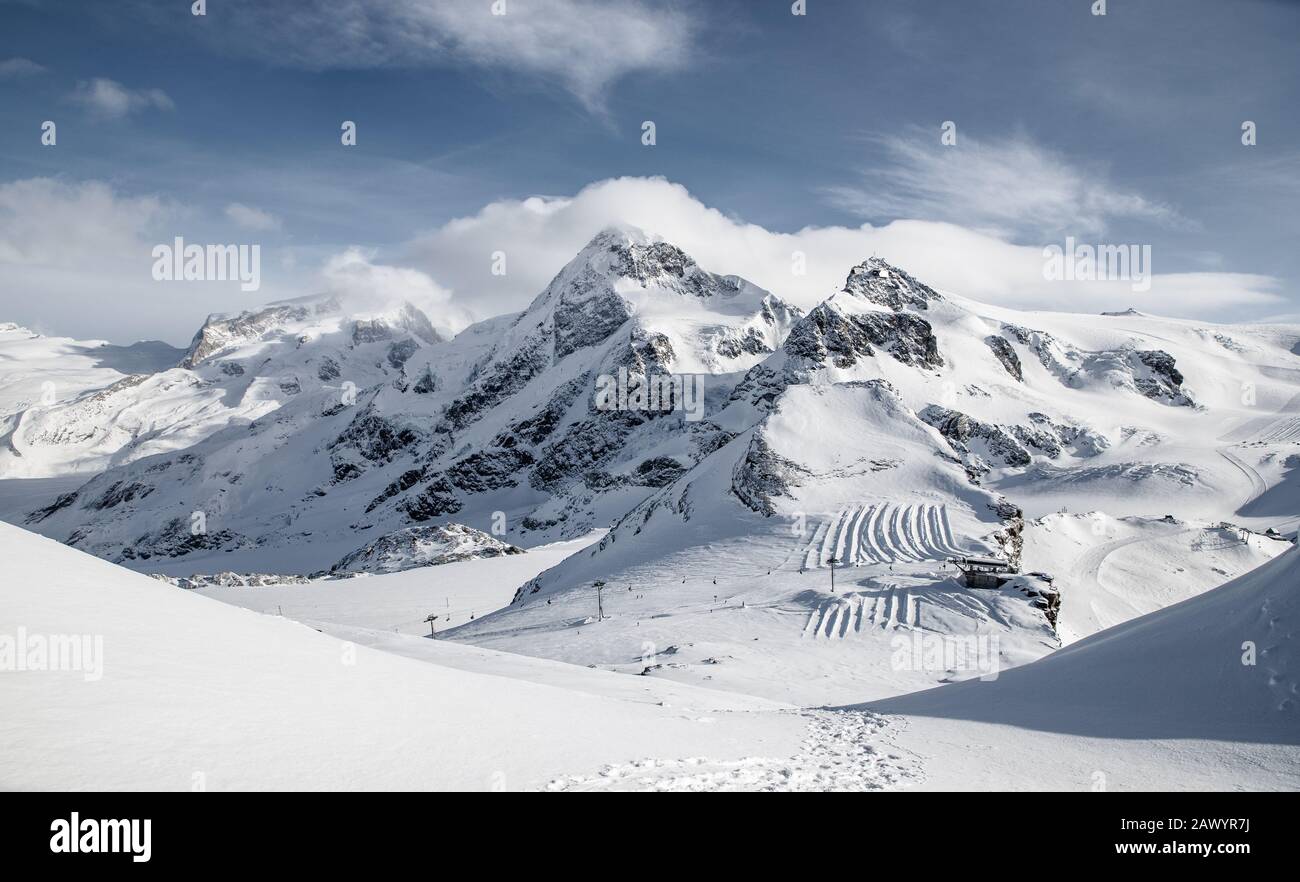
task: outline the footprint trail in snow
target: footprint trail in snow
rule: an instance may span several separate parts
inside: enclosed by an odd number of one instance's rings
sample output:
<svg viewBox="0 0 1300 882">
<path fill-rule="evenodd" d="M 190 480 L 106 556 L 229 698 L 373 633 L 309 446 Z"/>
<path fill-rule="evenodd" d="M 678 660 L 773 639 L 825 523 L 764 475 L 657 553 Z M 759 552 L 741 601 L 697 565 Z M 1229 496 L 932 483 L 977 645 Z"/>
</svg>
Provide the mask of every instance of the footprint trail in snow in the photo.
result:
<svg viewBox="0 0 1300 882">
<path fill-rule="evenodd" d="M 799 712 L 808 718 L 808 729 L 797 755 L 784 759 L 752 757 L 729 761 L 698 757 L 683 759 L 647 759 L 605 766 L 596 775 L 562 777 L 547 784 L 547 791 L 721 791 L 744 790 L 777 791 L 873 791 L 895 789 L 918 783 L 921 779 L 919 761 L 885 741 L 881 734 L 886 725 L 881 717 L 864 711 L 806 710 Z"/>
</svg>

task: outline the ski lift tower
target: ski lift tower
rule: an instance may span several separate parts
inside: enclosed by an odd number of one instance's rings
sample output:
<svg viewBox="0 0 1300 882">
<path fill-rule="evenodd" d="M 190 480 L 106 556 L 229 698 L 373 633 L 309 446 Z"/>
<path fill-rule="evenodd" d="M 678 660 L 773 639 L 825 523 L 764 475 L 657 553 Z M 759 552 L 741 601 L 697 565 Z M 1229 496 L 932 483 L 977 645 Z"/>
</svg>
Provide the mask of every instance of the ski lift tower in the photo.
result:
<svg viewBox="0 0 1300 882">
<path fill-rule="evenodd" d="M 597 591 L 598 609 L 598 614 L 597 621 L 603 621 L 603 608 L 602 591 L 607 582 L 598 580 L 593 583 L 593 584 Z"/>
<path fill-rule="evenodd" d="M 831 593 L 833 594 L 835 590 L 834 585 L 834 578 L 835 566 L 842 562 L 840 559 L 832 557 L 828 561 L 831 573 Z"/>
</svg>

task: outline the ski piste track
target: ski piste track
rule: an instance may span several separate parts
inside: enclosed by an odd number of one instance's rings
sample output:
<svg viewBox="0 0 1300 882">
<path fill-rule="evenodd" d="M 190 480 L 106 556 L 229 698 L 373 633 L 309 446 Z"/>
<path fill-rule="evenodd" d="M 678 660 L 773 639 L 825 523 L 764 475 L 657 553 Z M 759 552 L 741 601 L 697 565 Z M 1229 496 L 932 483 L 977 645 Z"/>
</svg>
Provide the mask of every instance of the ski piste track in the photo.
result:
<svg viewBox="0 0 1300 882">
<path fill-rule="evenodd" d="M 1239 505 L 1238 512 L 1267 491 L 1267 485 L 1256 470 L 1227 448 L 1220 448 L 1217 452 L 1247 478 L 1251 485 L 1249 496 Z"/>
<path fill-rule="evenodd" d="M 1256 440 L 1263 443 L 1280 443 L 1300 440 L 1300 417 L 1292 417 L 1282 419 L 1272 424 L 1259 434 Z"/>
<path fill-rule="evenodd" d="M 829 566 L 832 557 L 841 565 L 850 566 L 879 563 L 937 561 L 965 553 L 956 545 L 949 522 L 946 505 L 877 503 L 858 503 L 844 507 L 817 527 L 806 550 L 804 567 L 809 569 Z"/>
<path fill-rule="evenodd" d="M 901 628 L 919 628 L 920 598 L 896 585 L 886 585 L 871 593 L 857 593 L 826 601 L 811 612 L 803 630 L 803 637 L 813 639 L 842 639 L 863 634 L 873 629 L 894 630 Z"/>
</svg>

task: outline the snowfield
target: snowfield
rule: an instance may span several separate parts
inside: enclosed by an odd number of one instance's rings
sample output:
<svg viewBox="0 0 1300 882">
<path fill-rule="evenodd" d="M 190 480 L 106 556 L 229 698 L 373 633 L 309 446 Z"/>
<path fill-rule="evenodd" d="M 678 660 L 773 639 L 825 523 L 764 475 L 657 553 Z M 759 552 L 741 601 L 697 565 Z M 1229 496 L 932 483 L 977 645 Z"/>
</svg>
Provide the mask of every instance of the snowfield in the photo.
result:
<svg viewBox="0 0 1300 882">
<path fill-rule="evenodd" d="M 1300 558 L 1295 551 L 1235 582 L 1095 637 L 990 682 L 974 681 L 860 707 L 803 709 L 768 700 L 363 628 L 313 628 L 201 598 L 7 525 L 0 525 L 0 554 L 14 563 L 0 590 L 0 704 L 0 785 L 7 789 L 213 789 L 879 790 L 918 787 L 937 789 L 1293 789 L 1300 785 L 1295 610 Z M 12 637 L 21 625 L 31 663 L 35 636 L 95 635 L 103 639 L 99 669 L 14 669 Z M 1257 641 L 1258 665 L 1241 665 L 1241 640 Z"/>
<path fill-rule="evenodd" d="M 103 641 L 102 677 L 93 681 L 81 670 L 5 670 L 0 677 L 0 785 L 7 789 L 538 789 L 567 772 L 663 751 L 738 760 L 752 754 L 793 755 L 806 728 L 799 712 L 760 700 L 573 668 L 565 685 L 549 685 L 524 676 L 473 671 L 475 650 L 456 646 L 463 667 L 413 660 L 332 637 L 285 618 L 261 615 L 194 595 L 6 525 L 0 525 L 0 552 L 8 563 L 0 597 L 0 634 L 13 635 L 20 624 L 28 635 L 99 635 Z"/>
<path fill-rule="evenodd" d="M 923 753 L 932 784 L 961 789 L 1032 786 L 1066 789 L 1298 789 L 1300 779 L 1300 551 L 1292 550 L 1229 584 L 1090 637 L 1033 664 L 1006 673 L 995 682 L 971 682 L 873 703 L 863 708 L 907 723 L 899 744 Z M 960 750 L 980 750 L 979 763 L 960 758 Z"/>
</svg>

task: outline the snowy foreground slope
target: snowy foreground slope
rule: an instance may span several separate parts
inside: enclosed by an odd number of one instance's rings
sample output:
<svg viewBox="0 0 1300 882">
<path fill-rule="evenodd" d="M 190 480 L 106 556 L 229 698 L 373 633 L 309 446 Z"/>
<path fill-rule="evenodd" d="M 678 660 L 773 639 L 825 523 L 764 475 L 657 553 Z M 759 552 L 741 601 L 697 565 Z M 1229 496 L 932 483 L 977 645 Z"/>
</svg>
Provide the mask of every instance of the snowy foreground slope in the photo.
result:
<svg viewBox="0 0 1300 882">
<path fill-rule="evenodd" d="M 1007 672 L 995 682 L 970 682 L 872 703 L 864 708 L 907 723 L 899 744 L 921 753 L 931 780 L 973 789 L 991 786 L 1036 786 L 1087 787 L 1096 782 L 1114 789 L 1153 786 L 1174 788 L 1289 789 L 1300 787 L 1300 550 L 1295 550 L 1218 589 L 1103 632 L 1026 667 Z"/>
<path fill-rule="evenodd" d="M 7 789 L 257 789 L 322 788 L 632 790 L 983 788 L 1095 789 L 1100 779 L 1108 789 L 1293 789 L 1300 786 L 1300 737 L 1295 700 L 1297 552 L 1200 597 L 1096 637 L 988 683 L 959 684 L 862 708 L 800 709 L 760 699 L 362 628 L 324 627 L 324 634 L 295 622 L 212 602 L 7 525 L 0 525 L 0 554 L 13 563 L 0 590 L 0 787 Z M 83 635 L 102 637 L 102 665 L 85 670 L 40 670 L 32 653 L 35 637 Z M 1261 649 L 1258 667 L 1241 668 L 1239 644 L 1249 634 Z M 16 670 L 9 652 L 21 634 L 28 670 Z M 1114 732 L 1101 731 L 1102 714 L 1118 723 Z M 501 558 L 452 566 L 497 566 Z"/>
<path fill-rule="evenodd" d="M 93 634 L 102 637 L 102 676 L 79 670 L 0 670 L 0 789 L 151 788 L 174 790 L 374 788 L 524 789 L 541 787 L 562 772 L 662 752 L 736 759 L 755 753 L 793 756 L 805 731 L 805 719 L 770 702 L 566 667 L 553 687 L 535 662 L 528 676 L 476 673 L 476 660 L 491 655 L 463 647 L 436 647 L 461 659 L 457 667 L 402 658 L 330 637 L 290 620 L 257 614 L 196 596 L 7 525 L 0 525 L 0 553 L 7 563 L 0 589 L 0 636 L 15 639 L 21 626 L 30 647 L 36 636 Z"/>
</svg>

